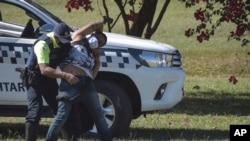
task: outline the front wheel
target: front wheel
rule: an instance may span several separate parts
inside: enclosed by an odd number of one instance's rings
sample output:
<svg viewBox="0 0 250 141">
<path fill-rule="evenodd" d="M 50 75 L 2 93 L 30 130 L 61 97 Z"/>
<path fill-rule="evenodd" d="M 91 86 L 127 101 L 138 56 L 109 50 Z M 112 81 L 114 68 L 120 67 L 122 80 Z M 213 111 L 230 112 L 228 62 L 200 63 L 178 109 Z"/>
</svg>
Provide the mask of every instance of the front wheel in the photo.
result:
<svg viewBox="0 0 250 141">
<path fill-rule="evenodd" d="M 98 92 L 99 96 L 100 103 L 102 107 L 106 121 L 113 136 L 116 137 L 122 136 L 127 134 L 129 129 L 132 118 L 132 108 L 131 103 L 125 91 L 120 86 L 115 83 L 111 81 L 100 80 L 96 80 L 95 83 L 96 88 Z M 97 133 L 97 131 L 95 125 L 91 131 L 91 132 L 96 133 Z"/>
</svg>

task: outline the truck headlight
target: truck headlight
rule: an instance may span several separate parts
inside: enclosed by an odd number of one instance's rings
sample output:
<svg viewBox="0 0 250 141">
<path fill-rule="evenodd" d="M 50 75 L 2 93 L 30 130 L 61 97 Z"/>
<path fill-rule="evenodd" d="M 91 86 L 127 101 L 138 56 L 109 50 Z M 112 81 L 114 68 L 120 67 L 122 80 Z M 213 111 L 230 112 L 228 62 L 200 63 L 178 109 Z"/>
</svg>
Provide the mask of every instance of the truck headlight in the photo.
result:
<svg viewBox="0 0 250 141">
<path fill-rule="evenodd" d="M 149 67 L 181 67 L 181 56 L 179 52 L 177 50 L 176 53 L 172 54 L 163 53 L 159 52 L 155 52 L 139 50 L 130 50 L 130 55 L 131 53 L 133 57 L 143 65 Z"/>
</svg>

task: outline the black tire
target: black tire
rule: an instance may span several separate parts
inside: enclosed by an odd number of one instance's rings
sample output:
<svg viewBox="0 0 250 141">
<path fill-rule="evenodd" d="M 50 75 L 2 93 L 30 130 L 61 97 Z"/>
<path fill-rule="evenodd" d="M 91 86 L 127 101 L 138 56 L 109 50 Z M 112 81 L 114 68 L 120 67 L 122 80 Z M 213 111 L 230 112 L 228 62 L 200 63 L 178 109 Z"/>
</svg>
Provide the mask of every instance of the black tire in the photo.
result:
<svg viewBox="0 0 250 141">
<path fill-rule="evenodd" d="M 128 135 L 128 133 L 130 125 L 132 118 L 132 108 L 131 103 L 126 93 L 120 86 L 115 83 L 111 81 L 100 80 L 96 80 L 95 83 L 96 88 L 98 92 L 101 105 L 103 109 L 105 118 L 109 126 L 109 128 L 114 138 L 115 137 L 119 137 Z M 98 133 L 95 127 L 95 125 L 91 131 L 93 133 Z"/>
</svg>

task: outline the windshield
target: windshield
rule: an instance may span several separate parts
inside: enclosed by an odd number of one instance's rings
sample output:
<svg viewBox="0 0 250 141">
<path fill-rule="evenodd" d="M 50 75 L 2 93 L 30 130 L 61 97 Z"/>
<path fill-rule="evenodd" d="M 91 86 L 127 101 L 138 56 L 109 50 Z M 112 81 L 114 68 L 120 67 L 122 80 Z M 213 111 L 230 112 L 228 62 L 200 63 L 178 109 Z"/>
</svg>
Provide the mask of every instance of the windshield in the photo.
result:
<svg viewBox="0 0 250 141">
<path fill-rule="evenodd" d="M 64 21 L 62 21 L 62 20 L 54 15 L 44 8 L 38 4 L 31 0 L 26 0 L 26 2 L 27 2 L 33 6 L 40 10 L 48 16 L 50 17 L 59 23 Z"/>
</svg>

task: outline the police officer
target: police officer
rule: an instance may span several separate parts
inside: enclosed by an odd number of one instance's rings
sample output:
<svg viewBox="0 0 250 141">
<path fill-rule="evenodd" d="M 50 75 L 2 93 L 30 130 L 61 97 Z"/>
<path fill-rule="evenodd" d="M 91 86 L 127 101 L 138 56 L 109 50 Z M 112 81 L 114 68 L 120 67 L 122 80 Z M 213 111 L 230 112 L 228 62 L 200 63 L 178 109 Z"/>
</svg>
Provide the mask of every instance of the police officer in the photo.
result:
<svg viewBox="0 0 250 141">
<path fill-rule="evenodd" d="M 34 43 L 31 53 L 27 61 L 26 66 L 28 70 L 29 74 L 27 79 L 28 83 L 27 88 L 27 96 L 28 112 L 26 116 L 25 129 L 25 141 L 35 141 L 37 137 L 37 130 L 39 122 L 41 117 L 43 101 L 42 96 L 56 115 L 57 110 L 57 102 L 56 97 L 58 93 L 58 86 L 56 78 L 63 78 L 71 84 L 75 84 L 79 81 L 78 78 L 71 74 L 70 73 L 62 72 L 56 68 L 60 62 L 67 54 L 70 48 L 71 48 L 70 43 L 71 38 L 70 33 L 70 29 L 65 23 L 59 23 L 54 29 L 54 31 L 43 35 Z"/>
</svg>

